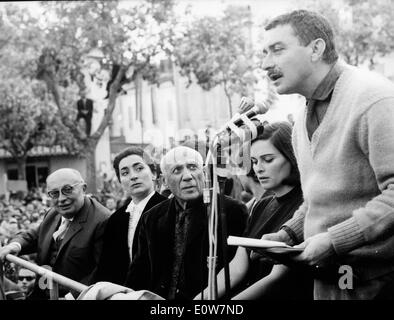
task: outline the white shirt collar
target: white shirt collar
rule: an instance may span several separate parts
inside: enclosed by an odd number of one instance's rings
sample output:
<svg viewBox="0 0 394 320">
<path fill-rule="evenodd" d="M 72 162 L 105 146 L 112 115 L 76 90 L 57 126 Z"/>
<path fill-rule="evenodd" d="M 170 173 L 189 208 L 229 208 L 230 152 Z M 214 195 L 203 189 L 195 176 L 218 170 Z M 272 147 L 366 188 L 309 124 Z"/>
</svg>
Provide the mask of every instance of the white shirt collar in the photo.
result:
<svg viewBox="0 0 394 320">
<path fill-rule="evenodd" d="M 152 191 L 151 193 L 137 204 L 135 204 L 133 200 L 130 202 L 125 211 L 130 213 L 131 212 L 131 208 L 134 206 L 138 208 L 141 213 L 144 209 L 146 205 L 151 198 L 155 193 L 155 191 Z"/>
<path fill-rule="evenodd" d="M 63 215 L 61 218 L 61 222 L 62 224 L 64 220 L 67 220 L 71 222 L 73 221 L 74 217 L 70 218 L 65 218 Z"/>
</svg>

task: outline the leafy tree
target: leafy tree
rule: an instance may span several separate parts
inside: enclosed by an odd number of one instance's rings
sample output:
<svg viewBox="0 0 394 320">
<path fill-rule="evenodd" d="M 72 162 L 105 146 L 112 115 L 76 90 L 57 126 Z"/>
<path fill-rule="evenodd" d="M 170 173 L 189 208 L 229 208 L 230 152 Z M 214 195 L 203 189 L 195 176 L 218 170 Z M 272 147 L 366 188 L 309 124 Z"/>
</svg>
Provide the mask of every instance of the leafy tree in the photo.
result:
<svg viewBox="0 0 394 320">
<path fill-rule="evenodd" d="M 242 7 L 230 6 L 226 8 L 222 17 L 203 17 L 195 20 L 187 26 L 185 31 L 181 35 L 176 38 L 174 46 L 174 55 L 176 63 L 181 68 L 181 74 L 188 77 L 190 86 L 194 79 L 205 90 L 209 90 L 219 85 L 223 85 L 224 91 L 229 103 L 229 113 L 232 114 L 232 98 L 235 92 L 242 95 L 248 95 L 248 91 L 255 80 L 253 73 L 255 67 L 254 60 L 254 54 L 250 42 L 251 41 L 249 33 L 251 25 L 251 21 L 250 12 L 248 7 Z"/>
<path fill-rule="evenodd" d="M 56 118 L 54 105 L 50 103 L 49 99 L 42 97 L 42 93 L 46 90 L 42 88 L 42 84 L 35 81 L 28 80 L 21 78 L 15 78 L 10 81 L 0 81 L 0 148 L 9 152 L 18 165 L 19 179 L 25 180 L 25 166 L 29 151 L 36 146 L 54 146 L 57 142 L 57 133 L 60 124 Z"/>
<path fill-rule="evenodd" d="M 345 0 L 343 4 L 339 6 L 337 2 L 325 2 L 321 1 L 317 2 L 309 3 L 309 7 L 325 15 L 331 22 L 336 32 L 337 49 L 341 54 L 345 61 L 352 65 L 358 65 L 366 63 L 373 70 L 377 58 L 392 52 L 394 48 L 394 12 L 392 9 L 393 4 L 392 0 Z"/>
<path fill-rule="evenodd" d="M 25 179 L 25 172 L 26 160 L 31 150 L 37 146 L 51 146 L 55 144 L 72 149 L 72 141 L 64 138 L 68 136 L 64 127 L 57 116 L 55 108 L 42 83 L 34 80 L 36 63 L 35 59 L 41 49 L 42 31 L 38 25 L 38 21 L 25 9 L 21 9 L 13 5 L 7 5 L 2 7 L 0 23 L 0 142 L 0 148 L 8 152 L 13 158 L 18 166 L 19 179 Z"/>
<path fill-rule="evenodd" d="M 84 2 L 76 1 L 43 2 L 44 14 L 47 26 L 44 31 L 46 38 L 46 45 L 38 61 L 37 77 L 45 82 L 48 89 L 52 94 L 63 123 L 70 131 L 79 144 L 87 163 L 87 180 L 90 191 L 95 191 L 96 187 L 95 149 L 105 130 L 109 125 L 117 97 L 121 92 L 121 86 L 127 81 L 134 81 L 137 89 L 136 100 L 138 109 L 140 109 L 141 95 L 140 89 L 142 79 L 153 82 L 157 81 L 158 68 L 155 59 L 168 50 L 172 33 L 173 18 L 172 13 L 173 0 L 147 0 L 136 4 L 132 8 L 121 7 L 118 1 L 88 1 Z M 104 56 L 101 62 L 102 67 L 112 69 L 113 77 L 110 82 L 107 109 L 96 131 L 89 136 L 83 135 L 68 111 L 67 104 L 61 97 L 60 90 L 76 83 L 81 91 L 85 87 L 83 58 L 94 48 L 100 49 Z"/>
</svg>

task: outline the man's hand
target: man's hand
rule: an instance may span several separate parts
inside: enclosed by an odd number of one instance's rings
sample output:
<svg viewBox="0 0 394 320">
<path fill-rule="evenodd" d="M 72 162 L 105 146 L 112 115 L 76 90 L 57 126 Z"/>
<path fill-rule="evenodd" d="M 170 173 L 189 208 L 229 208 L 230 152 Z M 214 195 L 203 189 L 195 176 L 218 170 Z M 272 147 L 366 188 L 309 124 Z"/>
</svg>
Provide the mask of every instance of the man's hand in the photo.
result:
<svg viewBox="0 0 394 320">
<path fill-rule="evenodd" d="M 308 265 L 313 266 L 323 266 L 325 260 L 336 253 L 334 249 L 328 232 L 323 232 L 325 233 L 320 233 L 308 238 L 302 243 L 294 247 L 304 248 L 303 252 L 293 258 L 294 261 L 301 262 Z"/>
<path fill-rule="evenodd" d="M 1 248 L 0 249 L 0 260 L 3 261 L 4 261 L 7 254 L 18 254 L 20 251 L 20 249 L 18 245 L 15 245 L 15 243 L 11 243 Z"/>
<path fill-rule="evenodd" d="M 266 240 L 283 242 L 290 245 L 292 244 L 292 240 L 288 233 L 284 230 L 282 229 L 275 233 L 271 233 L 263 235 L 261 239 Z"/>
</svg>

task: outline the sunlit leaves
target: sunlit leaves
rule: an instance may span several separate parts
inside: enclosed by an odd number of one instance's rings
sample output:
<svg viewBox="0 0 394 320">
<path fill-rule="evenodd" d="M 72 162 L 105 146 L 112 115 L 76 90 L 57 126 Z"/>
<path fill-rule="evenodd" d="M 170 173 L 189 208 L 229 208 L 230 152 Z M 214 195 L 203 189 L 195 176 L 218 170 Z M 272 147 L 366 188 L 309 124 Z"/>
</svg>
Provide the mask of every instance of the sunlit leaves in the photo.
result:
<svg viewBox="0 0 394 320">
<path fill-rule="evenodd" d="M 15 158 L 25 157 L 32 147 L 39 145 L 48 146 L 52 146 L 56 139 L 56 134 L 55 127 L 57 124 L 56 109 L 41 82 L 34 80 L 19 78 L 1 79 L 0 84 L 0 147 L 11 153 Z"/>
<path fill-rule="evenodd" d="M 331 2 L 314 2 L 310 7 L 324 14 L 331 22 L 336 32 L 337 49 L 345 60 L 352 65 L 359 65 L 365 63 L 372 68 L 376 62 L 376 58 L 383 56 L 392 52 L 394 48 L 394 21 L 393 0 L 346 0 L 340 7 Z"/>
<path fill-rule="evenodd" d="M 253 73 L 255 67 L 253 58 L 254 54 L 252 49 L 249 45 L 250 39 L 248 36 L 249 28 L 251 25 L 251 17 L 247 7 L 230 7 L 225 10 L 223 17 L 203 17 L 194 21 L 188 26 L 183 34 L 179 35 L 175 43 L 174 48 L 175 61 L 179 65 L 182 74 L 188 77 L 190 83 L 195 79 L 198 84 L 205 90 L 209 90 L 220 84 L 224 85 L 227 95 L 230 96 L 234 93 L 246 94 L 248 88 L 255 80 Z"/>
</svg>

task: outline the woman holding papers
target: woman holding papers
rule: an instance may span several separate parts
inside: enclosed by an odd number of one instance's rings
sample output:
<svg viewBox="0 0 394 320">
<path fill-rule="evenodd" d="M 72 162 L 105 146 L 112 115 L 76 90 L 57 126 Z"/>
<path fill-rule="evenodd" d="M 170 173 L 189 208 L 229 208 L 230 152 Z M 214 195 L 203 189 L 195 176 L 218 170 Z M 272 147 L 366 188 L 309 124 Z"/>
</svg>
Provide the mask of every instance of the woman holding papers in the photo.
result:
<svg viewBox="0 0 394 320">
<path fill-rule="evenodd" d="M 279 122 L 264 126 L 264 132 L 253 141 L 251 147 L 251 158 L 254 172 L 265 190 L 270 191 L 270 195 L 262 198 L 256 205 L 249 219 L 244 237 L 260 239 L 263 234 L 278 231 L 282 224 L 291 218 L 293 214 L 303 201 L 297 166 L 291 143 L 291 125 L 285 122 Z M 238 290 L 247 287 L 270 273 L 274 262 L 269 258 L 244 247 L 238 247 L 237 253 L 229 264 L 231 287 Z M 218 275 L 218 296 L 219 298 L 225 293 L 224 269 Z"/>
</svg>

